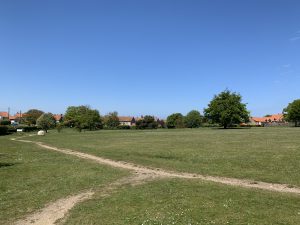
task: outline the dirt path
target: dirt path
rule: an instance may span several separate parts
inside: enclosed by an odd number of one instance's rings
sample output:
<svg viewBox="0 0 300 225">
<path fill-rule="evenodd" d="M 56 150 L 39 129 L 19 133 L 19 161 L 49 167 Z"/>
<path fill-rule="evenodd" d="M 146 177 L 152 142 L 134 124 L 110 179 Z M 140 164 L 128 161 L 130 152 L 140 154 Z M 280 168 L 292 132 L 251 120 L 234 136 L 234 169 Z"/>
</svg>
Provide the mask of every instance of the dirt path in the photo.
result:
<svg viewBox="0 0 300 225">
<path fill-rule="evenodd" d="M 125 185 L 139 185 L 144 183 L 155 178 L 144 174 L 135 174 L 129 177 L 122 178 L 104 187 L 104 188 L 93 191 L 94 190 L 88 190 L 75 195 L 69 196 L 65 198 L 60 199 L 47 205 L 41 210 L 29 215 L 24 219 L 22 219 L 16 222 L 15 225 L 54 225 L 57 221 L 61 220 L 60 223 L 67 219 L 66 214 L 67 216 L 68 211 L 72 209 L 75 205 L 81 202 L 92 198 L 95 193 L 100 193 L 100 197 L 105 197 L 110 195 L 119 188 Z"/>
<path fill-rule="evenodd" d="M 77 156 L 77 157 L 94 161 L 100 164 L 108 165 L 117 168 L 125 169 L 133 171 L 133 176 L 123 178 L 114 182 L 102 189 L 95 191 L 103 196 L 108 196 L 119 188 L 124 185 L 139 185 L 158 178 L 174 178 L 193 179 L 197 179 L 219 183 L 233 186 L 237 186 L 247 188 L 253 188 L 278 192 L 300 194 L 300 188 L 290 187 L 285 184 L 275 184 L 263 182 L 232 178 L 210 176 L 206 176 L 198 174 L 188 173 L 181 173 L 163 170 L 158 168 L 150 168 L 134 164 L 121 161 L 116 161 L 68 149 L 63 149 L 47 145 L 41 142 L 38 142 L 26 140 L 20 140 L 20 138 L 14 138 L 11 140 L 29 143 L 33 143 L 43 148 L 54 151 L 70 155 Z M 28 216 L 24 219 L 20 220 L 15 223 L 17 225 L 53 225 L 58 221 L 63 222 L 66 218 L 68 211 L 74 207 L 78 203 L 91 198 L 96 192 L 89 190 L 84 192 L 61 199 L 49 204 L 41 210 L 34 213 Z"/>
</svg>

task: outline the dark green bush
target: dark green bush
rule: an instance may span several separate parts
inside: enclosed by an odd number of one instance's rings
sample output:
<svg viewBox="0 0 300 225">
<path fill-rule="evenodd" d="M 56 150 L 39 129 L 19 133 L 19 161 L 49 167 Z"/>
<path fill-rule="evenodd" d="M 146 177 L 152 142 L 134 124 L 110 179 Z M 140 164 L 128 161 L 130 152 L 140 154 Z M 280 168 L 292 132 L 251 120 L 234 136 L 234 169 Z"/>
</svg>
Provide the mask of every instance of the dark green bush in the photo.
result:
<svg viewBox="0 0 300 225">
<path fill-rule="evenodd" d="M 120 125 L 119 124 L 118 129 L 129 129 L 132 128 L 128 125 Z"/>
<path fill-rule="evenodd" d="M 8 131 L 6 132 L 10 133 L 14 133 L 18 131 L 17 130 L 16 128 L 12 126 L 8 126 Z"/>
<path fill-rule="evenodd" d="M 0 125 L 0 135 L 4 135 L 8 134 L 8 127 L 3 125 Z"/>
<path fill-rule="evenodd" d="M 16 129 L 23 129 L 23 132 L 31 132 L 39 130 L 38 127 L 34 126 L 17 126 Z"/>
<path fill-rule="evenodd" d="M 1 122 L 0 120 L 0 125 L 10 125 L 12 123 L 8 120 L 2 120 Z"/>
</svg>

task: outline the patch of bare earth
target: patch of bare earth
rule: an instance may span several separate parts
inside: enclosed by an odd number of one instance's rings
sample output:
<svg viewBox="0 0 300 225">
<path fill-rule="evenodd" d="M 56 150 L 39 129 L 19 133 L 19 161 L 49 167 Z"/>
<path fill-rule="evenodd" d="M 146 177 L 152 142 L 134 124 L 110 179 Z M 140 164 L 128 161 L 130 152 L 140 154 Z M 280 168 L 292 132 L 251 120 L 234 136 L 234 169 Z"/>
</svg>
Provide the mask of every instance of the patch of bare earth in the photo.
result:
<svg viewBox="0 0 300 225">
<path fill-rule="evenodd" d="M 291 187 L 285 184 L 275 184 L 263 182 L 232 178 L 221 177 L 200 175 L 201 174 L 185 173 L 181 173 L 163 170 L 158 168 L 150 168 L 121 161 L 116 161 L 68 149 L 63 149 L 47 145 L 43 143 L 26 140 L 15 140 L 28 143 L 34 143 L 43 148 L 55 151 L 85 159 L 92 160 L 92 161 L 118 168 L 130 170 L 134 172 L 132 176 L 121 179 L 111 184 L 100 190 L 96 190 L 102 194 L 100 195 L 107 196 L 124 184 L 133 185 L 142 184 L 157 178 L 174 178 L 193 179 L 197 179 L 219 183 L 227 185 L 236 186 L 247 188 L 253 188 L 278 192 L 300 194 L 300 188 L 296 187 Z M 87 191 L 79 194 L 60 199 L 48 205 L 41 210 L 29 216 L 22 220 L 17 221 L 16 225 L 46 225 L 55 224 L 55 222 L 64 218 L 68 211 L 76 204 L 92 197 L 95 192 L 93 191 Z"/>
</svg>

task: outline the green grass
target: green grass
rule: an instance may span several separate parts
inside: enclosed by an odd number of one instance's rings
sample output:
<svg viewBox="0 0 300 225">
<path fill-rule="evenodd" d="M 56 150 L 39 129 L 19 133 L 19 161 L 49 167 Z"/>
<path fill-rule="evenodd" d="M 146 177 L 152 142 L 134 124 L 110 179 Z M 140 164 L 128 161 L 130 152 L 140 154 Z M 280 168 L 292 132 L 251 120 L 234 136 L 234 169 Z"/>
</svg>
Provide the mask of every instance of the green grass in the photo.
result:
<svg viewBox="0 0 300 225">
<path fill-rule="evenodd" d="M 96 188 L 111 182 L 129 173 L 114 169 L 81 159 L 50 151 L 40 148 L 33 144 L 24 143 L 8 140 L 13 136 L 0 137 L 0 224 L 7 224 L 21 217 L 42 207 L 46 204 L 57 199 L 92 188 Z"/>
<path fill-rule="evenodd" d="M 298 225 L 300 220 L 300 213 L 299 196 L 261 191 L 244 189 L 222 185 L 218 185 L 207 182 L 184 180 L 161 180 L 149 183 L 142 186 L 131 187 L 124 189 L 105 198 L 101 198 L 99 193 L 95 199 L 89 200 L 79 205 L 72 209 L 67 219 L 66 224 L 72 224 L 122 225 L 126 224 L 131 225 L 169 225 L 173 224 L 186 225 L 194 225 L 198 224 L 205 225 L 226 225 L 230 224 L 235 225 Z"/>
<path fill-rule="evenodd" d="M 122 160 L 150 166 L 179 171 L 192 172 L 204 174 L 240 178 L 244 178 L 277 183 L 286 183 L 291 185 L 300 186 L 300 129 L 296 128 L 263 128 L 241 129 L 204 129 L 184 129 L 172 130 L 136 131 L 134 130 L 85 132 L 80 133 L 67 129 L 60 133 L 53 132 L 43 137 L 32 137 L 31 139 L 38 140 L 56 146 L 68 148 L 101 156 L 117 160 Z"/>
</svg>

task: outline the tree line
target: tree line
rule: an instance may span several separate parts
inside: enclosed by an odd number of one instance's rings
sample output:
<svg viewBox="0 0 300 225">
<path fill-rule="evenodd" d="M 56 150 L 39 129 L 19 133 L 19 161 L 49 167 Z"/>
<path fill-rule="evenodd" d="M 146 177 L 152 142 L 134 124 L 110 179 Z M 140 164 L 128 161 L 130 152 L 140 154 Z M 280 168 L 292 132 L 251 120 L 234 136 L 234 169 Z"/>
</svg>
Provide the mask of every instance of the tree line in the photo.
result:
<svg viewBox="0 0 300 225">
<path fill-rule="evenodd" d="M 228 90 L 224 90 L 213 98 L 204 110 L 204 115 L 201 115 L 199 111 L 193 110 L 188 113 L 185 116 L 180 113 L 174 113 L 168 116 L 166 120 L 156 120 L 152 115 L 147 115 L 136 121 L 135 126 L 136 129 L 155 129 L 160 127 L 163 128 L 196 128 L 201 127 L 203 123 L 217 124 L 225 129 L 237 124 L 249 122 L 250 114 L 247 109 L 246 104 L 242 102 L 242 96 L 236 92 L 232 92 Z M 23 121 L 25 123 L 29 126 L 35 126 L 47 131 L 49 129 L 56 127 L 59 132 L 64 127 L 71 127 L 81 131 L 84 129 L 93 130 L 106 128 L 107 129 L 130 129 L 131 127 L 125 125 L 121 125 L 119 119 L 117 112 L 111 112 L 104 116 L 100 115 L 99 111 L 88 106 L 85 106 L 71 106 L 67 108 L 63 120 L 58 122 L 51 113 L 44 113 L 43 111 L 36 109 L 31 109 L 26 112 Z M 300 98 L 290 103 L 283 109 L 284 117 L 286 121 L 294 122 L 297 127 L 300 123 Z M 1 121 L 1 125 L 8 125 L 6 121 Z"/>
</svg>

